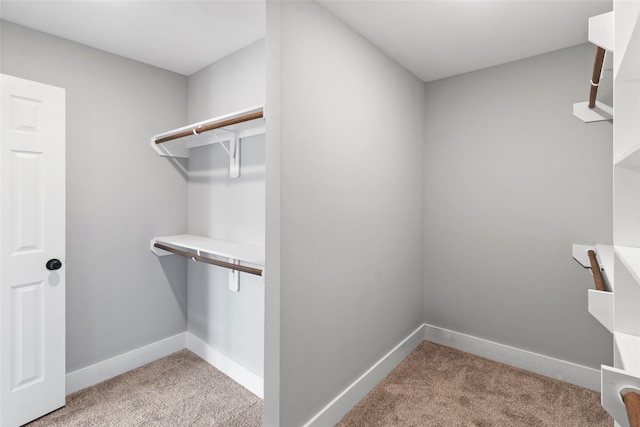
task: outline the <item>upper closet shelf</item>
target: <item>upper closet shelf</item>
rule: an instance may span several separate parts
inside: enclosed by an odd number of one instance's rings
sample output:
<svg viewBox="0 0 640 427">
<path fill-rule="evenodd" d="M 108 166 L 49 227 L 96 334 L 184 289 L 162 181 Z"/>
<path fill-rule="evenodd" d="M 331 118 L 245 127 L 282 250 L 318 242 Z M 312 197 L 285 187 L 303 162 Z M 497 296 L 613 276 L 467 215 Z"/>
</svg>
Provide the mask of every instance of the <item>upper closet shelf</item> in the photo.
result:
<svg viewBox="0 0 640 427">
<path fill-rule="evenodd" d="M 573 108 L 573 114 L 586 123 L 608 120 L 612 120 L 613 116 L 613 107 L 597 101 L 597 92 L 601 77 L 606 54 L 607 51 L 613 52 L 613 12 L 610 12 L 589 18 L 588 26 L 589 36 L 589 41 L 597 46 L 590 88 L 589 99 L 585 102 L 574 103 Z"/>
<path fill-rule="evenodd" d="M 619 68 L 616 74 L 616 78 L 620 80 L 634 81 L 637 82 L 640 78 L 639 72 L 640 68 L 640 24 L 636 24 L 633 31 L 630 36 L 628 44 L 623 56 L 621 59 Z"/>
<path fill-rule="evenodd" d="M 609 12 L 588 18 L 588 41 L 609 51 L 614 51 L 614 42 L 613 38 L 614 32 L 613 12 Z"/>
<path fill-rule="evenodd" d="M 614 78 L 621 80 L 635 80 L 639 77 L 638 73 L 640 70 L 640 2 L 628 1 L 620 1 L 615 4 L 616 11 L 616 36 L 615 40 L 616 48 L 616 55 L 614 62 Z"/>
<path fill-rule="evenodd" d="M 265 130 L 264 110 L 261 105 L 189 125 L 157 135 L 151 138 L 151 146 L 160 156 L 188 158 L 190 148 L 219 143 L 230 157 L 230 177 L 236 177 L 240 176 L 240 140 L 247 137 L 264 134 Z"/>
</svg>

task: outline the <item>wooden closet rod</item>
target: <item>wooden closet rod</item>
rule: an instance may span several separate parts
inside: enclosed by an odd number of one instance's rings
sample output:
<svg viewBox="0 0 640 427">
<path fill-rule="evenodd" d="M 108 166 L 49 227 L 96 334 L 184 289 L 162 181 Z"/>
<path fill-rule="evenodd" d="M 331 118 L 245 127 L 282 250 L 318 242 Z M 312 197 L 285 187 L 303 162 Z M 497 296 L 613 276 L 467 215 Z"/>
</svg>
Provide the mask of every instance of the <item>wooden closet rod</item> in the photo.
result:
<svg viewBox="0 0 640 427">
<path fill-rule="evenodd" d="M 623 389 L 622 393 L 622 398 L 625 405 L 630 426 L 633 427 L 640 427 L 640 394 L 635 391 L 624 391 Z"/>
<path fill-rule="evenodd" d="M 202 262 L 244 272 L 255 275 L 262 276 L 263 270 L 259 269 L 231 263 L 214 259 L 191 253 L 177 249 L 158 243 L 154 243 L 154 247 L 167 251 L 189 258 Z"/>
<path fill-rule="evenodd" d="M 184 137 L 228 126 L 256 119 L 263 118 L 263 111 L 258 112 L 252 113 L 219 122 L 189 130 L 184 131 L 164 137 L 156 139 L 154 143 L 158 144 Z"/>
<path fill-rule="evenodd" d="M 587 252 L 590 260 L 591 268 L 594 279 L 596 289 L 599 291 L 605 291 L 607 290 L 604 284 L 603 278 L 601 272 L 600 267 L 597 260 L 595 252 L 592 249 Z"/>
<path fill-rule="evenodd" d="M 588 108 L 593 108 L 595 107 L 598 88 L 602 71 L 606 49 L 597 46 L 595 59 L 591 82 L 590 94 L 589 97 Z"/>
</svg>

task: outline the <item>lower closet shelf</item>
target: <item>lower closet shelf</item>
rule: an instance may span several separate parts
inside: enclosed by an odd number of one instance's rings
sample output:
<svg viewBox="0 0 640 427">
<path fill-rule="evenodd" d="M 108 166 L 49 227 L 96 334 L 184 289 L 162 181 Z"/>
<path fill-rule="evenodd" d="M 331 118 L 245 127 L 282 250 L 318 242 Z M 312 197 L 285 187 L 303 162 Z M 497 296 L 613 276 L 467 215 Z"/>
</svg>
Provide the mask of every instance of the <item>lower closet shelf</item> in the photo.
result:
<svg viewBox="0 0 640 427">
<path fill-rule="evenodd" d="M 176 254 L 191 258 L 197 261 L 201 261 L 220 266 L 261 276 L 264 274 L 262 268 L 255 268 L 242 265 L 246 263 L 261 267 L 265 264 L 265 249 L 261 246 L 215 239 L 194 235 L 184 234 L 178 235 L 155 237 L 151 239 L 150 248 L 152 252 L 159 256 Z M 222 261 L 210 256 L 225 258 L 229 261 Z"/>
<path fill-rule="evenodd" d="M 601 397 L 602 405 L 605 409 L 616 421 L 615 425 L 621 427 L 632 427 L 629 421 L 627 410 L 622 396 L 628 391 L 640 393 L 640 377 L 622 369 L 602 365 L 601 370 Z"/>
<path fill-rule="evenodd" d="M 619 332 L 614 332 L 614 343 L 616 351 L 616 361 L 618 367 L 635 376 L 640 377 L 640 337 Z"/>
</svg>

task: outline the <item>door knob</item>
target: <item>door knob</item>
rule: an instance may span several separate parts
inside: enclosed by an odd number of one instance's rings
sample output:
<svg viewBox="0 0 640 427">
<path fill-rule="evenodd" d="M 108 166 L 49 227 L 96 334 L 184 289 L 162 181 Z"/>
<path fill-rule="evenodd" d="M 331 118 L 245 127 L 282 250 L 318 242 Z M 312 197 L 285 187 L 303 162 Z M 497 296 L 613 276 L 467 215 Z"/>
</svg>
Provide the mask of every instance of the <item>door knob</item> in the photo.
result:
<svg viewBox="0 0 640 427">
<path fill-rule="evenodd" d="M 49 270 L 57 270 L 61 268 L 62 266 L 62 264 L 60 260 L 53 258 L 55 259 L 50 259 L 46 264 L 46 268 Z"/>
</svg>

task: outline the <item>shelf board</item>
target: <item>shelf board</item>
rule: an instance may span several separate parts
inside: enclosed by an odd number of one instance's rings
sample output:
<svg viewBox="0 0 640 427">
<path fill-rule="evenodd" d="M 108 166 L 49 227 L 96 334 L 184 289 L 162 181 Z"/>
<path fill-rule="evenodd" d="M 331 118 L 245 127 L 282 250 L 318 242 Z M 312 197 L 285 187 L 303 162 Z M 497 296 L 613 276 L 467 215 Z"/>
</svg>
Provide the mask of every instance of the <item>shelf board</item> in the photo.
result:
<svg viewBox="0 0 640 427">
<path fill-rule="evenodd" d="M 615 251 L 624 265 L 631 274 L 634 280 L 640 284 L 640 248 L 621 246 L 615 246 Z"/>
<path fill-rule="evenodd" d="M 640 139 L 637 144 L 627 149 L 627 151 L 620 154 L 615 157 L 614 161 L 614 165 L 617 166 L 622 167 L 635 172 L 640 172 Z"/>
<path fill-rule="evenodd" d="M 629 373 L 636 376 L 640 376 L 640 337 L 638 336 L 618 332 L 614 332 L 614 344 L 616 348 L 618 358 L 622 364 L 620 368 Z"/>
<path fill-rule="evenodd" d="M 622 80 L 636 80 L 640 79 L 640 17 L 637 10 L 635 12 L 635 17 L 633 12 L 629 11 L 625 12 L 629 15 L 625 18 L 630 21 L 624 23 L 630 27 L 629 36 L 628 40 L 624 40 L 626 45 L 622 51 L 620 60 L 615 78 L 619 81 Z"/>
<path fill-rule="evenodd" d="M 580 119 L 586 123 L 611 120 L 613 119 L 614 112 L 612 107 L 596 100 L 596 106 L 592 108 L 587 107 L 589 103 L 586 101 L 573 104 L 573 115 Z"/>
<path fill-rule="evenodd" d="M 629 423 L 626 409 L 620 394 L 623 389 L 628 388 L 640 389 L 640 378 L 624 370 L 610 367 L 602 364 L 601 371 L 601 403 L 605 410 L 614 418 L 616 426 L 623 427 L 628 427 Z"/>
<path fill-rule="evenodd" d="M 180 128 L 175 129 L 153 136 L 150 142 L 151 146 L 160 156 L 171 157 L 189 158 L 189 149 L 205 145 L 228 142 L 235 138 L 240 139 L 265 133 L 265 122 L 264 117 L 257 118 L 239 123 L 229 125 L 216 129 L 199 133 L 192 133 L 193 130 L 225 122 L 240 117 L 256 113 L 263 112 L 263 105 L 253 107 L 188 125 Z M 187 132 L 187 136 L 182 137 L 161 143 L 156 143 L 156 141 L 165 137 L 182 133 Z"/>
<path fill-rule="evenodd" d="M 181 235 L 177 235 L 154 237 L 151 241 L 151 251 L 160 256 L 167 255 L 171 255 L 171 253 L 154 247 L 154 243 L 159 243 L 179 249 L 192 252 L 212 255 L 240 261 L 260 266 L 264 266 L 265 262 L 265 247 L 261 246 L 229 241 L 210 238 L 194 235 L 185 234 Z"/>
<path fill-rule="evenodd" d="M 614 51 L 613 32 L 614 34 L 613 21 L 613 12 L 609 12 L 595 16 L 589 18 L 588 25 L 588 41 L 609 51 Z"/>
</svg>

